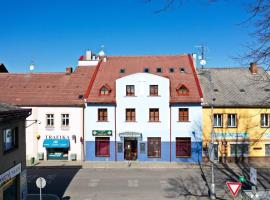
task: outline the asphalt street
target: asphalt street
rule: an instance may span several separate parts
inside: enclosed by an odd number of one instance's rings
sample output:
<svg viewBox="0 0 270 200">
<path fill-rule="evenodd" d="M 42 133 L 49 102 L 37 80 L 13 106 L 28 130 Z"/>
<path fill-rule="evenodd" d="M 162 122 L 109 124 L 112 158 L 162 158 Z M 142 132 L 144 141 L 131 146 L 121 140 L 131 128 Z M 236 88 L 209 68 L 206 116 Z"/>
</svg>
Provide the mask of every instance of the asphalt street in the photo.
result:
<svg viewBox="0 0 270 200">
<path fill-rule="evenodd" d="M 55 194 L 64 199 L 81 200 L 142 200 L 140 199 L 148 200 L 179 199 L 208 199 L 208 187 L 211 183 L 211 168 L 207 167 L 191 169 L 136 169 L 132 168 L 108 169 L 82 169 L 74 167 L 69 168 L 36 167 L 28 169 L 28 185 L 29 193 L 38 193 L 39 191 L 35 185 L 35 180 L 40 176 L 44 177 L 47 181 L 47 185 L 43 192 L 49 194 Z M 243 169 L 226 169 L 217 167 L 215 170 L 215 179 L 216 183 L 217 199 L 232 199 L 226 186 L 226 181 L 236 181 L 239 175 L 245 173 Z M 258 172 L 259 180 L 259 188 L 270 188 L 269 177 L 269 169 L 261 169 L 263 173 Z"/>
</svg>

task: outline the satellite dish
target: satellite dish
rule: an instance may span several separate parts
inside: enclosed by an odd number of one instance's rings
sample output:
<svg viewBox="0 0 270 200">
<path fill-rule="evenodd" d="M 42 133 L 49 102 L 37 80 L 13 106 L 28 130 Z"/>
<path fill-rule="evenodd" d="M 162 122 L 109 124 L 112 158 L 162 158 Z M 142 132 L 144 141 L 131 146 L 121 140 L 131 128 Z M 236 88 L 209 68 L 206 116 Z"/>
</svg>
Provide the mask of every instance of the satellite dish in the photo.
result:
<svg viewBox="0 0 270 200">
<path fill-rule="evenodd" d="M 206 60 L 202 59 L 201 61 L 200 59 L 200 64 L 203 65 L 207 64 L 206 63 Z"/>
<path fill-rule="evenodd" d="M 34 69 L 34 64 L 31 64 L 29 67 L 30 71 L 33 71 Z"/>
</svg>

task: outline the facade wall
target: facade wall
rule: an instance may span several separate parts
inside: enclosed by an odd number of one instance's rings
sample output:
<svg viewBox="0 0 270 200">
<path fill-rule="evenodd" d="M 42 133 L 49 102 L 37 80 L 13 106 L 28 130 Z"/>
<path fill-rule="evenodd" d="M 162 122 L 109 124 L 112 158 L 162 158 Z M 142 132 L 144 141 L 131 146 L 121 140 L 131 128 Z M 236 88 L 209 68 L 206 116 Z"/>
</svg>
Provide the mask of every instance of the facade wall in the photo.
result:
<svg viewBox="0 0 270 200">
<path fill-rule="evenodd" d="M 58 139 L 63 138 L 69 138 L 70 146 L 68 154 L 68 159 L 71 160 L 70 155 L 74 153 L 77 154 L 77 159 L 81 161 L 83 154 L 82 155 L 83 146 L 80 140 L 81 137 L 83 137 L 83 107 L 32 107 L 32 115 L 27 118 L 28 122 L 27 123 L 26 133 L 27 149 L 27 160 L 34 156 L 37 160 L 37 153 L 44 153 L 44 158 L 47 159 L 47 150 L 43 147 L 43 143 L 45 139 L 50 137 Z M 64 129 L 61 125 L 61 114 L 69 114 L 69 127 Z M 53 128 L 46 127 L 46 114 L 54 114 L 54 124 Z M 33 124 L 32 120 L 38 120 L 38 122 Z M 40 139 L 37 139 L 38 134 L 40 137 Z M 76 138 L 76 143 L 75 140 L 73 134 Z"/>
<path fill-rule="evenodd" d="M 17 194 L 17 198 L 23 200 L 27 199 L 26 198 L 27 192 L 26 169 L 26 161 L 25 156 L 26 152 L 25 133 L 25 119 L 21 119 L 19 120 L 15 120 L 5 121 L 4 123 L 0 123 L 0 175 L 6 172 L 13 167 L 20 164 L 21 165 L 21 169 L 18 174 L 18 175 L 13 178 L 2 183 L 2 185 L 0 182 L 0 199 L 3 199 L 3 193 L 5 189 L 7 189 L 11 183 L 16 185 L 18 189 Z M 3 134 L 4 129 L 8 129 L 10 128 L 12 129 L 17 127 L 18 129 L 18 147 L 11 150 L 7 152 L 4 152 L 3 139 Z"/>
<path fill-rule="evenodd" d="M 85 148 L 86 156 L 86 160 L 124 160 L 125 144 L 125 137 L 122 135 L 133 133 L 141 135 L 141 137 L 136 138 L 137 142 L 137 160 L 144 161 L 164 161 L 187 162 L 197 162 L 199 157 L 201 160 L 201 121 L 202 109 L 200 105 L 189 105 L 191 104 L 172 106 L 170 109 L 170 84 L 169 79 L 156 75 L 145 73 L 136 73 L 116 80 L 116 105 L 99 105 L 88 104 L 85 110 L 85 123 L 86 143 Z M 95 137 L 92 133 L 93 130 L 111 130 L 113 134 L 110 137 L 110 157 L 95 157 Z M 175 138 L 178 137 L 190 137 L 192 142 L 192 156 L 188 158 L 176 158 L 175 153 L 176 149 Z M 147 139 L 149 137 L 161 137 L 161 152 L 160 158 L 150 158 L 147 154 L 148 150 Z M 178 111 L 180 107 L 183 108 L 189 108 L 190 117 L 188 122 L 178 122 Z M 108 112 L 108 122 L 98 122 L 97 118 L 98 116 L 97 110 L 100 108 L 107 108 Z M 159 108 L 159 122 L 149 122 L 149 108 Z M 131 108 L 135 109 L 136 116 L 136 120 L 131 122 L 126 121 L 126 108 Z M 126 96 L 126 85 L 135 85 L 135 96 Z M 158 96 L 150 96 L 149 91 L 150 85 L 158 85 Z M 145 147 L 144 152 L 141 151 L 141 144 L 143 143 Z M 122 144 L 122 151 L 118 149 L 119 144 Z M 193 132 L 195 132 L 196 140 L 194 137 Z"/>
<path fill-rule="evenodd" d="M 213 129 L 214 133 L 214 139 L 219 148 L 219 153 L 220 158 L 224 153 L 228 157 L 233 157 L 230 146 L 232 144 L 249 144 L 248 156 L 244 155 L 244 157 L 251 157 L 256 158 L 269 157 L 266 155 L 265 144 L 270 144 L 270 136 L 269 127 L 261 127 L 260 120 L 261 122 L 261 114 L 266 113 L 270 114 L 270 110 L 266 108 L 214 108 L 212 113 L 218 113 L 223 114 L 223 127 Z M 203 108 L 203 134 L 204 148 L 211 140 L 211 133 L 212 121 L 211 114 L 212 112 L 210 108 Z M 237 127 L 233 128 L 228 128 L 227 123 L 228 118 L 228 114 L 237 114 Z M 228 147 L 224 146 L 226 141 L 227 146 Z"/>
</svg>

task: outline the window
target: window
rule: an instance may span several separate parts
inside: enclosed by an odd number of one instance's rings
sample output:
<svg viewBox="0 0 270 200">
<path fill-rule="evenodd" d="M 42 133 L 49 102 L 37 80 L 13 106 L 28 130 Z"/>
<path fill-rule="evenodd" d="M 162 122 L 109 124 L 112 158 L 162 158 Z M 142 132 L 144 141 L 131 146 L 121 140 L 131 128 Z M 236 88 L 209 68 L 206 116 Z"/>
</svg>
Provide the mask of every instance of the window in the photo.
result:
<svg viewBox="0 0 270 200">
<path fill-rule="evenodd" d="M 228 127 L 237 127 L 237 117 L 236 116 L 238 115 L 234 114 L 228 114 L 228 122 L 227 120 L 228 124 L 227 123 Z"/>
<path fill-rule="evenodd" d="M 269 114 L 261 114 L 261 127 L 269 127 Z"/>
<path fill-rule="evenodd" d="M 54 114 L 46 114 L 46 123 L 47 127 L 53 127 L 54 125 Z"/>
<path fill-rule="evenodd" d="M 178 87 L 177 90 L 178 95 L 182 95 L 182 96 L 190 94 L 189 93 L 189 91 L 186 86 L 182 85 Z"/>
<path fill-rule="evenodd" d="M 174 72 L 174 68 L 169 68 L 169 72 L 172 73 Z"/>
<path fill-rule="evenodd" d="M 265 144 L 265 156 L 270 156 L 270 144 Z"/>
<path fill-rule="evenodd" d="M 144 72 L 147 73 L 149 73 L 149 68 L 144 68 Z"/>
<path fill-rule="evenodd" d="M 185 72 L 185 68 L 180 68 L 180 72 L 183 73 Z"/>
<path fill-rule="evenodd" d="M 158 96 L 158 85 L 150 85 L 150 96 Z"/>
<path fill-rule="evenodd" d="M 108 137 L 96 137 L 95 140 L 95 153 L 96 157 L 109 157 L 110 155 L 110 138 Z"/>
<path fill-rule="evenodd" d="M 107 113 L 107 109 L 98 109 L 98 121 L 107 121 L 108 120 Z"/>
<path fill-rule="evenodd" d="M 249 144 L 231 144 L 230 146 L 231 156 L 248 156 L 249 152 Z"/>
<path fill-rule="evenodd" d="M 125 73 L 125 69 L 123 67 L 121 70 L 120 68 L 120 73 L 123 74 Z"/>
<path fill-rule="evenodd" d="M 187 108 L 179 108 L 179 122 L 188 122 L 189 120 L 189 109 Z"/>
<path fill-rule="evenodd" d="M 133 85 L 126 85 L 126 96 L 135 96 L 135 86 Z"/>
<path fill-rule="evenodd" d="M 158 122 L 159 120 L 159 109 L 157 108 L 150 108 L 149 111 L 149 121 L 152 122 Z"/>
<path fill-rule="evenodd" d="M 134 121 L 132 122 L 136 121 L 136 118 L 135 109 L 126 109 L 126 121 Z"/>
<path fill-rule="evenodd" d="M 176 137 L 176 157 L 190 157 L 191 155 L 191 138 L 187 137 Z"/>
<path fill-rule="evenodd" d="M 161 73 L 162 71 L 162 69 L 161 68 L 157 68 L 156 71 L 157 73 Z"/>
<path fill-rule="evenodd" d="M 223 115 L 221 114 L 214 114 L 214 127 L 223 127 Z"/>
<path fill-rule="evenodd" d="M 119 153 L 123 153 L 123 143 L 117 143 L 118 154 Z"/>
<path fill-rule="evenodd" d="M 69 114 L 62 114 L 62 126 L 67 126 L 65 127 L 69 126 Z"/>
<path fill-rule="evenodd" d="M 161 157 L 161 138 L 159 137 L 149 137 L 147 138 L 148 142 L 148 157 L 158 158 Z"/>
<path fill-rule="evenodd" d="M 18 148 L 18 128 L 16 127 L 17 128 L 9 129 L 4 129 L 3 132 L 3 146 L 4 152 L 6 152 L 13 149 Z"/>
<path fill-rule="evenodd" d="M 110 91 L 106 86 L 103 86 L 100 90 L 100 95 L 109 95 Z"/>
</svg>

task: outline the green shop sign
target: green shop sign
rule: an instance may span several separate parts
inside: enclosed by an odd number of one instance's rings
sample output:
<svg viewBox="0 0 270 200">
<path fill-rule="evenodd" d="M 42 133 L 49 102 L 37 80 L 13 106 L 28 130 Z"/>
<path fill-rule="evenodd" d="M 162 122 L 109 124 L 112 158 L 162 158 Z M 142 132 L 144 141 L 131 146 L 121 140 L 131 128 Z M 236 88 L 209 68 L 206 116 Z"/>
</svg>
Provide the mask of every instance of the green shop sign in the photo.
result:
<svg viewBox="0 0 270 200">
<path fill-rule="evenodd" d="M 112 130 L 93 130 L 92 133 L 93 136 L 112 136 Z"/>
</svg>

